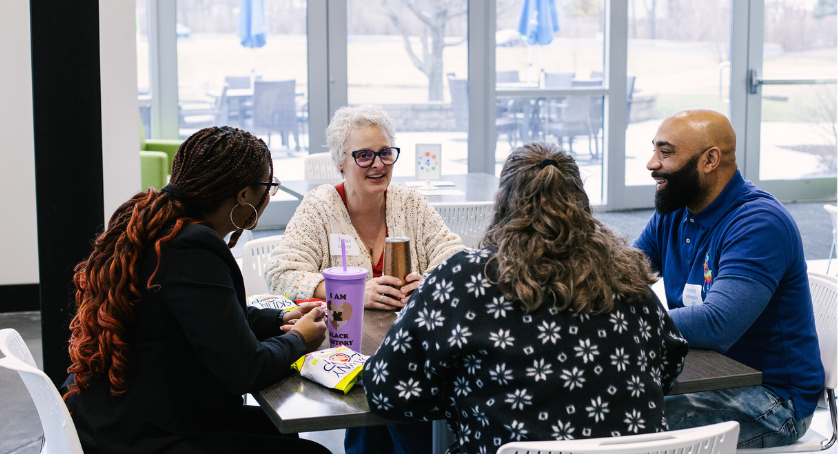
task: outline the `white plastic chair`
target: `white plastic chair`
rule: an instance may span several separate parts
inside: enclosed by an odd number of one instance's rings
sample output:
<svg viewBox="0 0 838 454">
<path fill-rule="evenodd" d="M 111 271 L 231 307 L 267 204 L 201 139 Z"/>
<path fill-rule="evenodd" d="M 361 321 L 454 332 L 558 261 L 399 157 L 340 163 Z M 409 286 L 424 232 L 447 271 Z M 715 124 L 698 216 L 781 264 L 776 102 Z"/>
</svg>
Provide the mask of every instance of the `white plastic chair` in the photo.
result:
<svg viewBox="0 0 838 454">
<path fill-rule="evenodd" d="M 835 390 L 838 380 L 838 332 L 836 308 L 838 304 L 838 281 L 835 277 L 813 273 L 809 273 L 809 280 L 821 358 L 825 372 L 825 404 L 829 409 L 833 433 L 829 439 L 810 428 L 795 444 L 772 448 L 752 449 L 743 449 L 737 450 L 737 454 L 747 454 L 803 452 L 810 452 L 826 450 L 834 444 L 838 435 L 838 411 L 836 407 L 836 399 Z"/>
<path fill-rule="evenodd" d="M 253 240 L 244 244 L 243 249 L 242 272 L 247 296 L 269 293 L 268 287 L 265 281 L 265 267 L 269 256 L 271 252 L 279 243 L 283 235 L 276 235 Z"/>
<path fill-rule="evenodd" d="M 490 201 L 483 202 L 442 202 L 432 203 L 433 207 L 440 215 L 449 229 L 460 236 L 462 240 L 462 244 L 472 249 L 482 237 L 492 217 L 494 202 Z"/>
<path fill-rule="evenodd" d="M 304 159 L 304 180 L 328 183 L 338 183 L 343 180 L 343 177 L 337 169 L 330 153 L 317 153 L 308 155 Z"/>
<path fill-rule="evenodd" d="M 42 371 L 38 369 L 30 351 L 17 331 L 13 329 L 1 329 L 0 334 L 0 351 L 6 356 L 0 359 L 0 367 L 17 371 L 27 388 L 34 402 L 40 418 L 44 433 L 44 442 L 40 453 L 83 453 L 77 433 L 69 412 L 58 391 L 49 377 Z"/>
<path fill-rule="evenodd" d="M 626 454 L 675 453 L 704 454 L 733 454 L 736 448 L 740 425 L 736 422 L 725 422 L 708 426 L 665 432 L 605 438 L 597 438 L 574 440 L 519 442 L 507 443 L 498 449 L 497 454 Z"/>
<path fill-rule="evenodd" d="M 832 243 L 829 254 L 829 260 L 827 266 L 826 272 L 829 273 L 830 268 L 833 255 L 836 251 L 836 244 L 838 244 L 838 207 L 832 205 L 824 205 L 824 209 L 829 213 L 832 225 Z"/>
</svg>

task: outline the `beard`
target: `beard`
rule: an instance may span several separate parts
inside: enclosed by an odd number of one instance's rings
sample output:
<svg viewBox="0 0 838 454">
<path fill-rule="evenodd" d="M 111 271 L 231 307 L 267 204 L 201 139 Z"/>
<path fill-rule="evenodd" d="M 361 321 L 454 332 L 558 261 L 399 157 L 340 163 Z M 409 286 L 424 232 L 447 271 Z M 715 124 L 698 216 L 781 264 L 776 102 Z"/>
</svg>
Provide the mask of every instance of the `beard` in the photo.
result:
<svg viewBox="0 0 838 454">
<path fill-rule="evenodd" d="M 688 206 L 688 204 L 695 200 L 700 191 L 699 173 L 697 167 L 698 161 L 700 153 L 692 158 L 678 170 L 667 174 L 663 173 L 651 173 L 654 178 L 663 178 L 667 181 L 665 187 L 656 191 L 655 198 L 655 208 L 659 213 L 664 215 L 669 214 L 677 210 Z"/>
</svg>

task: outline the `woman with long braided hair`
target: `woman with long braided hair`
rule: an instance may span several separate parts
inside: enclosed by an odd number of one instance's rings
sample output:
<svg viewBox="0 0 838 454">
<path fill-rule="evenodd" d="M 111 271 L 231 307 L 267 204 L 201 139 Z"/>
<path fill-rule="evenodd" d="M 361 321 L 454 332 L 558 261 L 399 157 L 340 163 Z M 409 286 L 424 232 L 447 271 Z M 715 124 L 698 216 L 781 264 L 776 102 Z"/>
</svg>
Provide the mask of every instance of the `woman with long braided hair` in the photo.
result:
<svg viewBox="0 0 838 454">
<path fill-rule="evenodd" d="M 92 255 L 77 265 L 75 277 L 77 311 L 71 323 L 69 392 L 65 396 L 85 452 L 149 453 L 154 452 L 290 452 L 305 449 L 309 452 L 329 452 L 317 443 L 281 435 L 260 408 L 242 406 L 242 395 L 266 387 L 290 373 L 290 363 L 322 344 L 326 329 L 322 309 L 315 304 L 302 305 L 292 312 L 246 307 L 243 280 L 238 266 L 230 251 L 245 228 L 252 230 L 280 182 L 274 177 L 269 147 L 249 133 L 225 126 L 200 130 L 182 144 L 174 159 L 170 183 L 160 191 L 140 192 L 113 213 L 106 231 L 96 238 Z M 222 239 L 232 232 L 228 245 Z"/>
</svg>

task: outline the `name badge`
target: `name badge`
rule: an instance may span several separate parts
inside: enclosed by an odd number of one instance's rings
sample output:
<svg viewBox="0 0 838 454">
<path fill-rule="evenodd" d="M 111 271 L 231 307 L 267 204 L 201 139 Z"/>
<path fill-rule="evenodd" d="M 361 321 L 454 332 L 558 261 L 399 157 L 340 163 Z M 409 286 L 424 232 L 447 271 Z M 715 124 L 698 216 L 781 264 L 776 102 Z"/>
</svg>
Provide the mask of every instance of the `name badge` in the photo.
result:
<svg viewBox="0 0 838 454">
<path fill-rule="evenodd" d="M 699 305 L 703 304 L 702 293 L 702 286 L 693 284 L 685 284 L 684 291 L 682 297 L 682 301 L 685 307 L 690 306 Z"/>
<path fill-rule="evenodd" d="M 356 256 L 360 255 L 360 249 L 356 241 L 351 235 L 335 234 L 330 234 L 330 255 L 342 256 L 340 240 L 343 238 L 347 256 Z"/>
</svg>

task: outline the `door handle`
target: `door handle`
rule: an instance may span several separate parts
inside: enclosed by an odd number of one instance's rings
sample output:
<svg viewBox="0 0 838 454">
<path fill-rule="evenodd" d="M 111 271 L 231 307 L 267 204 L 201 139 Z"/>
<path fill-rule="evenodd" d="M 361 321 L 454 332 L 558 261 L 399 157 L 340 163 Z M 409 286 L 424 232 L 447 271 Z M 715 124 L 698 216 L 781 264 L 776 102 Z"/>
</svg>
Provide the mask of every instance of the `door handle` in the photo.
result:
<svg viewBox="0 0 838 454">
<path fill-rule="evenodd" d="M 830 84 L 834 84 L 838 83 L 838 79 L 833 78 L 831 79 L 766 79 L 760 78 L 759 71 L 755 69 L 751 69 L 749 73 L 749 94 L 757 94 L 760 85 L 809 85 Z"/>
</svg>

